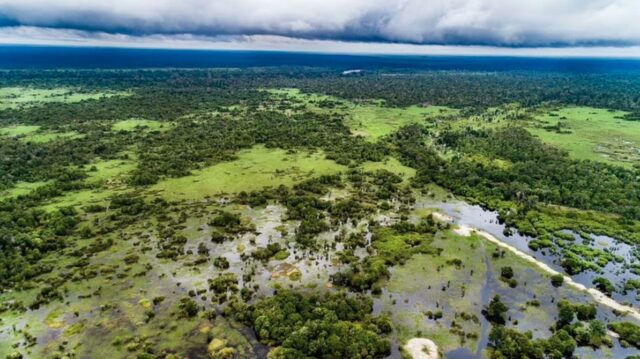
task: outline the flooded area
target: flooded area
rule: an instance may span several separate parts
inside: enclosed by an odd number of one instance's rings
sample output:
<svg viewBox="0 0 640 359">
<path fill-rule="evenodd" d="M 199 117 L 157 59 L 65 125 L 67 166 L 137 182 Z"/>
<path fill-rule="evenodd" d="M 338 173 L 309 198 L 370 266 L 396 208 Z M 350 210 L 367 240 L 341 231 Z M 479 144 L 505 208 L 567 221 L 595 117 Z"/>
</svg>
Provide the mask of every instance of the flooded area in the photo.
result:
<svg viewBox="0 0 640 359">
<path fill-rule="evenodd" d="M 419 201 L 416 205 L 416 210 L 434 208 L 445 214 L 436 216 L 441 220 L 450 220 L 454 224 L 476 229 L 488 233 L 503 242 L 547 265 L 557 272 L 565 273 L 560 264 L 561 256 L 550 251 L 532 251 L 527 244 L 534 238 L 515 233 L 508 236 L 504 234 L 505 226 L 499 222 L 497 213 L 460 201 L 443 202 Z M 570 233 L 575 239 L 575 243 L 588 245 L 612 253 L 624 261 L 611 261 L 599 272 L 587 271 L 571 277 L 573 281 L 587 288 L 593 288 L 592 280 L 600 275 L 615 283 L 620 284 L 629 279 L 635 279 L 639 277 L 629 271 L 629 265 L 635 259 L 633 247 L 606 236 L 592 235 L 590 239 L 586 239 L 575 233 Z M 476 350 L 463 347 L 446 352 L 445 357 L 454 359 L 481 358 L 483 350 L 487 347 L 488 341 L 487 335 L 488 327 L 484 317 L 480 315 L 482 326 Z M 508 298 L 520 290 L 505 291 L 497 284 L 491 269 L 492 263 L 485 256 L 485 264 L 487 268 L 487 276 L 481 292 L 481 302 L 486 304 L 494 294 L 499 294 Z M 624 348 L 615 340 L 613 348 L 597 349 L 579 348 L 577 352 L 580 356 L 612 357 L 614 358 L 637 354 L 639 350 L 632 348 Z M 525 315 L 517 317 L 517 327 L 522 330 L 531 330 L 535 337 L 549 335 L 548 328 L 550 321 Z M 554 296 L 544 297 L 534 294 L 533 298 L 540 302 L 540 308 L 548 314 L 557 312 Z M 638 303 L 633 293 L 614 293 L 613 300 L 637 307 Z M 573 293 L 564 293 L 577 302 L 593 302 L 592 298 L 584 292 L 578 291 Z M 613 311 L 605 306 L 600 306 L 608 310 L 599 310 L 598 320 L 614 320 L 616 316 Z"/>
<path fill-rule="evenodd" d="M 564 269 L 560 266 L 561 256 L 545 249 L 534 251 L 529 246 L 529 242 L 536 239 L 515 232 L 505 236 L 505 226 L 500 223 L 496 212 L 486 210 L 479 206 L 460 201 L 455 201 L 443 203 L 425 202 L 417 202 L 416 208 L 436 208 L 442 211 L 452 218 L 455 224 L 468 226 L 489 233 L 503 242 L 510 245 L 544 263 L 556 271 L 564 273 Z M 631 266 L 636 260 L 635 247 L 607 236 L 590 234 L 588 239 L 582 237 L 576 233 L 564 231 L 574 237 L 574 244 L 585 245 L 608 252 L 621 259 L 620 263 L 615 260 L 610 261 L 599 271 L 588 270 L 570 277 L 575 281 L 589 288 L 593 287 L 592 281 L 598 277 L 604 277 L 616 284 L 621 284 L 630 279 L 640 279 L 638 275 L 632 273 Z M 614 292 L 611 298 L 622 303 L 629 303 L 636 307 L 640 307 L 640 302 L 633 292 L 626 293 Z"/>
<path fill-rule="evenodd" d="M 556 297 L 579 303 L 594 302 L 588 293 L 570 287 L 552 288 L 546 274 L 525 261 L 517 261 L 514 256 L 493 257 L 498 246 L 480 236 L 468 237 L 455 235 L 450 229 L 437 234 L 430 245 L 442 249 L 441 255 L 417 254 L 404 264 L 390 267 L 390 281 L 378 294 L 372 294 L 374 313 L 388 315 L 399 329 L 391 335 L 392 347 L 390 358 L 401 358 L 401 347 L 411 338 L 436 342 L 440 357 L 455 359 L 478 359 L 486 356 L 491 325 L 481 313 L 495 295 L 500 295 L 510 308 L 508 324 L 522 331 L 531 331 L 534 337 L 548 337 L 557 315 Z M 372 242 L 368 221 L 346 222 L 318 235 L 319 251 L 304 250 L 295 244 L 294 235 L 300 222 L 287 220 L 285 208 L 276 204 L 256 209 L 230 204 L 255 229 L 219 243 L 211 240 L 214 229 L 208 225 L 206 217 L 192 217 L 185 224 L 187 263 L 196 261 L 204 250 L 214 258 L 225 257 L 229 268 L 218 268 L 213 260 L 191 266 L 154 258 L 149 262 L 156 270 L 152 280 L 144 285 L 137 278 L 127 278 L 108 284 L 131 293 L 126 303 L 120 303 L 117 310 L 105 313 L 102 308 L 92 307 L 98 300 L 103 301 L 114 294 L 105 293 L 92 299 L 82 299 L 85 291 L 75 290 L 71 301 L 74 308 L 87 308 L 76 315 L 69 312 L 57 317 L 49 307 L 27 312 L 23 319 L 13 321 L 19 329 L 27 323 L 46 323 L 48 327 L 38 339 L 39 346 L 59 341 L 64 333 L 57 325 L 58 321 L 74 326 L 96 321 L 102 324 L 89 330 L 99 337 L 105 329 L 101 325 L 135 328 L 140 320 L 138 311 L 157 293 L 169 293 L 173 299 L 186 296 L 192 287 L 198 294 L 205 291 L 211 279 L 226 273 L 236 276 L 238 289 L 247 286 L 253 288 L 256 297 L 273 295 L 278 288 L 332 288 L 331 275 L 348 267 L 340 262 L 337 252 L 344 251 L 344 242 L 337 238 L 358 232 L 364 239 L 364 245 L 354 249 L 353 254 L 361 260 L 370 254 Z M 436 220 L 483 231 L 556 270 L 563 273 L 559 255 L 548 250 L 534 251 L 527 245 L 533 238 L 516 234 L 505 236 L 495 213 L 461 201 L 439 202 L 419 199 L 414 208 L 415 220 L 432 210 L 436 210 Z M 623 259 L 609 262 L 600 273 L 586 272 L 572 276 L 573 280 L 590 288 L 593 277 L 604 276 L 617 284 L 638 276 L 630 272 L 634 248 L 605 236 L 592 236 L 589 240 L 571 232 L 575 243 L 593 246 Z M 195 296 L 200 305 L 214 310 L 217 314 L 216 326 L 242 335 L 249 344 L 243 344 L 258 358 L 266 358 L 268 349 L 259 343 L 251 329 L 236 324 L 232 329 L 222 310 L 224 303 L 211 302 L 210 298 Z M 617 340 L 613 347 L 597 350 L 578 348 L 578 356 L 622 357 L 639 353 L 636 349 L 621 347 Z M 281 247 L 276 257 L 261 261 L 252 257 L 252 252 L 276 243 Z M 503 266 L 512 266 L 519 282 L 517 288 L 510 288 L 499 276 Z M 388 226 L 397 221 L 400 216 L 393 211 L 379 211 L 373 218 L 383 226 Z M 611 320 L 616 318 L 611 308 L 600 306 L 597 319 Z M 615 293 L 613 299 L 638 305 L 635 295 Z M 0 332 L 0 339 L 9 334 L 11 328 L 5 326 Z M 135 294 L 131 288 L 148 288 Z M 194 353 L 195 358 L 207 353 Z"/>
</svg>

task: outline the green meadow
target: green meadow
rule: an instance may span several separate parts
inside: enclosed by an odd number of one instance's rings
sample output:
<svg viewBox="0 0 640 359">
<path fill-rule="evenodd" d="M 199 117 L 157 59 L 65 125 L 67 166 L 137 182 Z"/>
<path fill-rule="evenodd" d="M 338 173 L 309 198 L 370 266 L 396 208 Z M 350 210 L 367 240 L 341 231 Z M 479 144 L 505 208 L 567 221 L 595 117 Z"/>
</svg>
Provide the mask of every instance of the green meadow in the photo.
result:
<svg viewBox="0 0 640 359">
<path fill-rule="evenodd" d="M 236 160 L 217 164 L 200 170 L 195 170 L 191 176 L 164 180 L 151 187 L 151 191 L 160 191 L 164 197 L 172 199 L 200 199 L 207 196 L 255 190 L 270 186 L 291 185 L 315 176 L 338 173 L 347 168 L 325 158 L 322 152 L 311 153 L 301 150 L 291 154 L 281 149 L 269 149 L 262 146 L 257 146 L 251 149 L 238 152 Z"/>
<path fill-rule="evenodd" d="M 47 182 L 17 182 L 13 187 L 9 189 L 4 191 L 0 191 L 0 200 L 10 198 L 14 198 L 23 195 L 27 194 L 33 190 L 37 188 L 47 184 Z"/>
<path fill-rule="evenodd" d="M 528 130 L 545 142 L 568 151 L 575 159 L 586 159 L 628 166 L 640 162 L 640 122 L 621 119 L 626 113 L 622 111 L 616 111 L 586 107 L 566 107 L 547 112 L 536 117 L 536 121 Z M 560 132 L 553 129 L 545 129 L 544 126 L 556 126 L 560 124 Z"/>
<path fill-rule="evenodd" d="M 5 109 L 14 109 L 39 105 L 53 102 L 72 103 L 88 100 L 93 100 L 118 95 L 126 95 L 129 93 L 123 92 L 82 92 L 69 88 L 60 88 L 44 89 L 25 87 L 2 87 L 0 90 L 0 110 Z"/>
<path fill-rule="evenodd" d="M 414 106 L 403 108 L 386 107 L 380 104 L 359 104 L 351 108 L 346 123 L 355 135 L 363 136 L 370 140 L 374 141 L 397 130 L 402 127 L 411 124 L 418 123 L 425 124 L 428 120 L 440 115 L 449 115 L 457 111 L 441 106 L 426 106 L 428 107 Z"/>
<path fill-rule="evenodd" d="M 40 126 L 34 125 L 27 125 L 15 124 L 0 128 L 0 137 L 15 137 L 20 139 L 21 141 L 35 143 L 45 143 L 60 139 L 74 139 L 83 137 L 84 135 L 74 131 L 59 132 L 42 130 Z"/>
<path fill-rule="evenodd" d="M 115 131 L 133 131 L 137 129 L 150 130 L 150 131 L 159 130 L 167 130 L 171 128 L 171 125 L 157 121 L 152 120 L 138 119 L 130 119 L 126 120 L 122 120 L 114 123 L 112 129 Z"/>
<path fill-rule="evenodd" d="M 22 136 L 26 136 L 32 134 L 40 129 L 40 126 L 34 125 L 11 125 L 4 127 L 0 128 L 0 136 L 15 137 Z"/>
<path fill-rule="evenodd" d="M 404 166 L 399 160 L 394 157 L 389 157 L 379 162 L 367 162 L 363 163 L 360 167 L 365 171 L 370 171 L 385 170 L 396 174 L 403 178 L 406 184 L 415 176 L 416 170 L 410 167 Z"/>
</svg>

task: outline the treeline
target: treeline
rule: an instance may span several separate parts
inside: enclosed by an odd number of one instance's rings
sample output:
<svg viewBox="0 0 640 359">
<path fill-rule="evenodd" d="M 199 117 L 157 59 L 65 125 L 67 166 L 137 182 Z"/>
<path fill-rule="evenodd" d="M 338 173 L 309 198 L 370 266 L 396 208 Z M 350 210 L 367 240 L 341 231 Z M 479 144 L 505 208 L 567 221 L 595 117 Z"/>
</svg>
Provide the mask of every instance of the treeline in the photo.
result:
<svg viewBox="0 0 640 359">
<path fill-rule="evenodd" d="M 284 67 L 269 69 L 245 69 L 241 71 L 220 69 L 182 70 L 129 70 L 95 71 L 87 70 L 41 71 L 35 70 L 5 71 L 0 82 L 1 86 L 77 86 L 91 90 L 109 89 L 116 90 L 144 89 L 181 91 L 192 90 L 233 89 L 234 95 L 243 90 L 271 87 L 296 87 L 308 92 L 325 93 L 348 99 L 384 99 L 389 105 L 404 106 L 427 103 L 462 108 L 484 108 L 517 102 L 526 106 L 534 106 L 544 102 L 553 102 L 624 110 L 637 113 L 640 109 L 640 78 L 634 71 L 624 71 L 605 73 L 571 73 L 536 71 L 472 72 L 462 71 L 426 71 L 418 72 L 407 69 L 403 71 L 381 69 L 368 71 L 358 76 L 343 77 L 340 71 L 329 68 Z"/>
</svg>

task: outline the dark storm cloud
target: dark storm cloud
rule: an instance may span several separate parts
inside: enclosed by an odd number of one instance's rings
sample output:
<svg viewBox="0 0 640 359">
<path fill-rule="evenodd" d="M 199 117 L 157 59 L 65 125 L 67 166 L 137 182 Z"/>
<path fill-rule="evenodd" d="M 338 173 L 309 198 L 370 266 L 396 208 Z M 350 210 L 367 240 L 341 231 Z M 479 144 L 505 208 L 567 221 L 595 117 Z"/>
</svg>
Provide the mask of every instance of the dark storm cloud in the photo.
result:
<svg viewBox="0 0 640 359">
<path fill-rule="evenodd" d="M 139 35 L 185 34 L 200 35 L 278 35 L 296 38 L 311 39 L 393 42 L 424 44 L 522 46 L 629 45 L 640 43 L 640 1 L 634 0 L 370 0 L 131 0 L 0 0 L 0 26 L 29 26 Z"/>
</svg>

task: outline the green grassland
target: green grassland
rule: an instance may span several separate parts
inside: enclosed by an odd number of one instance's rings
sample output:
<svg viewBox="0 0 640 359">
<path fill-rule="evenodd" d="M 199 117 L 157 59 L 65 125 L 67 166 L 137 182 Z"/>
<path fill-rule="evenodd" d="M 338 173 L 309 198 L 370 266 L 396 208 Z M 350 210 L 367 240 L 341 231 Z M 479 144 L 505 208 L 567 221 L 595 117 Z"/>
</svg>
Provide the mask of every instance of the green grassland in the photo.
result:
<svg viewBox="0 0 640 359">
<path fill-rule="evenodd" d="M 437 119 L 434 122 L 435 127 L 440 130 L 461 130 L 472 129 L 476 130 L 489 129 L 493 129 L 510 124 L 517 124 L 521 118 L 528 113 L 528 109 L 524 108 L 518 104 L 506 104 L 501 106 L 488 108 L 479 113 L 470 115 L 463 115 L 458 111 L 453 110 L 446 113 L 452 115 Z"/>
<path fill-rule="evenodd" d="M 167 130 L 171 128 L 171 126 L 167 124 L 158 121 L 141 119 L 129 119 L 127 120 L 122 120 L 114 123 L 112 129 L 115 131 L 133 131 L 139 128 L 152 131 L 159 130 Z"/>
<path fill-rule="evenodd" d="M 32 133 L 21 139 L 26 142 L 40 143 L 44 143 L 53 141 L 61 139 L 72 139 L 81 138 L 85 135 L 79 133 L 75 131 L 61 132 L 52 132 L 47 131 L 43 132 Z"/>
<path fill-rule="evenodd" d="M 278 97 L 283 97 L 304 102 L 309 104 L 313 104 L 322 101 L 329 100 L 336 101 L 342 103 L 347 103 L 347 101 L 330 96 L 321 94 L 311 93 L 302 93 L 299 89 L 295 88 L 280 88 L 276 89 L 262 89 L 267 92 Z"/>
<path fill-rule="evenodd" d="M 9 189 L 4 191 L 0 191 L 0 200 L 8 198 L 14 198 L 23 195 L 27 194 L 33 190 L 39 187 L 46 185 L 49 182 L 17 182 L 13 187 Z"/>
<path fill-rule="evenodd" d="M 479 315 L 482 305 L 480 298 L 486 272 L 484 264 L 483 243 L 477 238 L 459 237 L 450 233 L 443 233 L 430 245 L 443 250 L 440 256 L 426 255 L 416 255 L 404 265 L 395 267 L 387 287 L 391 296 L 403 309 L 398 311 L 389 300 L 385 300 L 386 307 L 392 314 L 400 339 L 404 341 L 417 336 L 423 336 L 434 340 L 444 352 L 461 346 L 459 338 L 449 332 L 449 325 L 455 312 L 473 313 Z M 465 332 L 479 334 L 480 325 L 472 321 L 462 322 Z M 426 311 L 435 312 L 439 310 L 447 313 L 443 320 L 431 320 L 427 318 Z M 453 259 L 460 259 L 464 264 L 464 268 L 446 264 Z M 463 345 L 475 352 L 476 340 L 470 340 Z M 419 298 L 429 298 L 428 302 L 422 302 Z M 443 290 L 443 286 L 449 289 Z"/>
<path fill-rule="evenodd" d="M 91 182 L 95 182 L 112 181 L 120 179 L 135 168 L 135 161 L 131 160 L 99 160 L 87 166 L 88 168 L 88 180 Z"/>
<path fill-rule="evenodd" d="M 44 143 L 60 139 L 74 139 L 83 137 L 84 135 L 74 131 L 59 132 L 42 130 L 40 126 L 34 125 L 29 125 L 15 124 L 0 128 L 0 137 L 15 137 L 20 139 L 21 141 L 35 143 Z"/>
<path fill-rule="evenodd" d="M 0 89 L 0 110 L 5 109 L 11 109 L 35 106 L 40 105 L 45 103 L 56 102 L 72 103 L 87 100 L 113 96 L 118 95 L 126 95 L 126 92 L 86 92 L 68 88 L 60 88 L 44 89 L 21 87 L 4 87 Z"/>
<path fill-rule="evenodd" d="M 103 205 L 107 203 L 109 198 L 127 188 L 126 183 L 126 175 L 135 168 L 135 161 L 131 160 L 99 160 L 84 167 L 88 177 L 83 181 L 91 187 L 89 188 L 76 191 L 70 191 L 65 193 L 61 196 L 53 198 L 40 208 L 49 211 L 62 207 L 75 206 L 79 208 L 94 204 Z"/>
<path fill-rule="evenodd" d="M 385 170 L 396 174 L 403 178 L 406 184 L 415 176 L 416 170 L 410 167 L 404 166 L 399 160 L 394 157 L 386 157 L 383 161 L 377 162 L 367 162 L 363 163 L 360 167 L 365 171 L 370 171 Z"/>
<path fill-rule="evenodd" d="M 40 207 L 47 211 L 52 211 L 59 208 L 72 206 L 76 206 L 79 208 L 89 205 L 99 205 L 106 204 L 109 197 L 111 197 L 117 193 L 115 190 L 103 188 L 98 188 L 94 189 L 87 189 L 76 191 L 67 192 L 61 196 L 54 198 L 44 205 Z"/>
<path fill-rule="evenodd" d="M 266 90 L 277 97 L 289 99 L 304 104 L 307 110 L 320 111 L 338 111 L 346 116 L 345 123 L 352 131 L 354 135 L 360 135 L 372 141 L 376 140 L 395 131 L 405 125 L 416 123 L 426 123 L 428 119 L 433 119 L 440 116 L 456 115 L 459 111 L 448 107 L 427 105 L 423 106 L 412 106 L 404 108 L 389 107 L 381 100 L 370 100 L 354 102 L 320 94 L 303 93 L 298 89 L 284 88 L 286 89 L 272 89 Z M 331 104 L 323 108 L 322 104 Z"/>
<path fill-rule="evenodd" d="M 451 114 L 456 112 L 455 110 L 439 106 L 429 106 L 425 107 L 417 106 L 413 106 L 405 108 L 396 108 L 388 107 L 378 104 L 359 104 L 351 109 L 346 123 L 352 130 L 353 134 L 363 136 L 370 140 L 376 140 L 395 131 L 404 126 L 415 123 L 426 123 L 428 119 L 443 115 Z"/>
<path fill-rule="evenodd" d="M 256 190 L 269 186 L 290 185 L 315 176 L 338 173 L 347 168 L 325 158 L 321 152 L 310 153 L 303 151 L 292 153 L 279 149 L 268 149 L 262 146 L 257 146 L 249 150 L 240 151 L 236 160 L 222 163 L 196 171 L 190 176 L 165 180 L 151 187 L 151 191 L 160 191 L 164 197 L 171 199 L 195 199 L 227 193 Z"/>
<path fill-rule="evenodd" d="M 620 118 L 627 113 L 620 111 L 615 111 L 585 107 L 566 107 L 547 112 L 536 117 L 536 121 L 528 129 L 544 141 L 567 151 L 575 158 L 599 161 L 626 166 L 630 166 L 634 163 L 640 163 L 640 122 L 624 120 Z M 546 126 L 556 126 L 559 122 L 561 131 L 549 130 L 542 127 Z"/>
<path fill-rule="evenodd" d="M 12 125 L 0 128 L 0 136 L 14 137 L 30 135 L 39 130 L 41 126 L 31 125 Z"/>
</svg>

